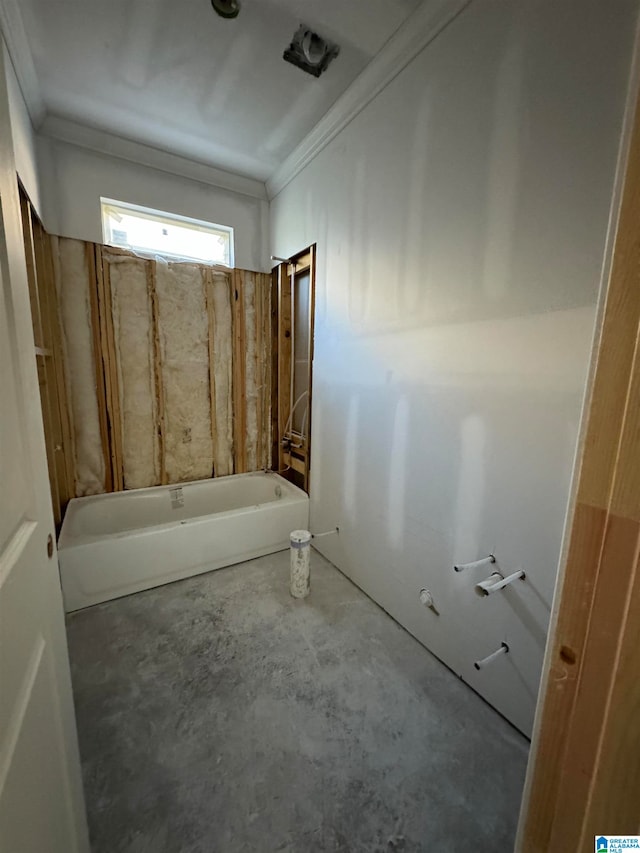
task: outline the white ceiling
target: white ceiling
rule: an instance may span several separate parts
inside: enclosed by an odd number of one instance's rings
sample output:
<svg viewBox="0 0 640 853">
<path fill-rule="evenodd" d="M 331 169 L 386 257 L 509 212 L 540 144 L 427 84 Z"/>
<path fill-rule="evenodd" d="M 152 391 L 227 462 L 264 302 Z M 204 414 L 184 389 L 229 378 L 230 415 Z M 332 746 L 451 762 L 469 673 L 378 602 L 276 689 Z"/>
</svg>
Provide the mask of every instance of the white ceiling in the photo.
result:
<svg viewBox="0 0 640 853">
<path fill-rule="evenodd" d="M 306 135 L 421 1 L 417 0 L 243 0 L 239 18 L 225 21 L 214 13 L 209 0 L 20 0 L 19 6 L 46 112 L 189 158 L 264 181 Z M 283 61 L 282 53 L 301 22 L 340 45 L 340 55 L 319 80 Z"/>
</svg>

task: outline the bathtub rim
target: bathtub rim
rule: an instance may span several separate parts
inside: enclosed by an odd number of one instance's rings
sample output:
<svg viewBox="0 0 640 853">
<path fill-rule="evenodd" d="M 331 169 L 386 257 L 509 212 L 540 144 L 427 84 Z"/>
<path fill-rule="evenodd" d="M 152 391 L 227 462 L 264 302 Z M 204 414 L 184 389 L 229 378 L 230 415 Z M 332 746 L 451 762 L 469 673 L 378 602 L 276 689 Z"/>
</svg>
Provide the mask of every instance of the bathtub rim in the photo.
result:
<svg viewBox="0 0 640 853">
<path fill-rule="evenodd" d="M 204 522 L 214 517 L 222 519 L 227 516 L 247 514 L 273 504 L 277 505 L 301 500 L 310 501 L 309 494 L 274 471 L 256 471 L 188 481 L 176 484 L 166 484 L 72 498 L 68 504 L 58 538 L 57 551 L 67 551 L 98 542 L 137 536 L 141 537 L 165 529 L 171 529 Z M 130 495 L 136 495 L 150 492 L 165 491 L 200 484 L 222 482 L 230 478 L 236 479 L 261 478 L 275 478 L 282 483 L 290 493 L 276 501 L 266 501 L 248 504 L 238 508 L 191 516 L 186 519 L 175 520 L 154 524 L 134 527 L 112 533 L 77 535 L 70 534 L 67 525 L 67 521 L 81 504 L 96 503 L 105 503 L 110 500 L 125 499 Z"/>
</svg>

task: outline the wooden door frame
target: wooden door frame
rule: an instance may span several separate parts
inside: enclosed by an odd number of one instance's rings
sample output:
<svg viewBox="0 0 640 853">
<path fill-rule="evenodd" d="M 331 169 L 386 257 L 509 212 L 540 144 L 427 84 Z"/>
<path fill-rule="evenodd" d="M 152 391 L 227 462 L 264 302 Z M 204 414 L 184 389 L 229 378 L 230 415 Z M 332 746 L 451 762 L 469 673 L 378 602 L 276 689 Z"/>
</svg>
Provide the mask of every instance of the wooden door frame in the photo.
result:
<svg viewBox="0 0 640 853">
<path fill-rule="evenodd" d="M 516 848 L 522 853 L 592 852 L 594 835 L 640 834 L 640 516 L 640 102 L 636 100 L 609 281 L 606 293 L 589 402 L 583 426 L 583 442 L 576 468 L 576 484 L 572 517 L 565 536 L 566 554 L 556 597 L 555 618 L 547 649 L 538 714 Z"/>
<path fill-rule="evenodd" d="M 272 291 L 272 303 L 274 307 L 272 317 L 272 329 L 275 350 L 272 373 L 274 383 L 272 397 L 272 464 L 274 469 L 284 474 L 292 468 L 303 475 L 305 491 L 309 491 L 311 459 L 311 418 L 314 346 L 316 262 L 316 243 L 299 252 L 273 270 Z M 300 436 L 294 432 L 292 423 L 284 432 L 291 414 L 290 385 L 295 354 L 292 334 L 293 298 L 295 277 L 308 272 L 310 277 L 308 331 L 308 412 L 305 436 Z M 293 436 L 302 441 L 302 446 L 292 452 L 283 446 L 283 438 Z"/>
</svg>

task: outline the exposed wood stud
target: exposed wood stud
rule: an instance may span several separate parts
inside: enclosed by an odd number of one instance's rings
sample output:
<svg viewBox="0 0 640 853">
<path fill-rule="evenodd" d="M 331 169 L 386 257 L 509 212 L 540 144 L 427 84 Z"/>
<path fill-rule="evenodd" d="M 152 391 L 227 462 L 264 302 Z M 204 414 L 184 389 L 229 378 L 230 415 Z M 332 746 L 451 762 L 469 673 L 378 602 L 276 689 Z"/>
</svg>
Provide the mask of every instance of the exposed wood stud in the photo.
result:
<svg viewBox="0 0 640 853">
<path fill-rule="evenodd" d="M 279 306 L 278 343 L 278 434 L 279 438 L 278 449 L 278 471 L 285 472 L 287 465 L 284 458 L 284 449 L 282 443 L 285 433 L 290 413 L 291 401 L 290 397 L 292 362 L 292 280 L 289 270 L 289 264 L 283 263 L 278 269 L 278 302 Z"/>
<path fill-rule="evenodd" d="M 279 398 L 278 394 L 279 382 L 279 295 L 279 280 L 280 270 L 277 266 L 271 273 L 271 310 L 270 314 L 271 334 L 271 376 L 270 380 L 271 410 L 271 466 L 274 470 L 278 470 L 280 466 Z"/>
<path fill-rule="evenodd" d="M 305 491 L 310 492 L 310 480 L 311 460 L 310 451 L 311 447 L 312 409 L 314 342 L 315 312 L 316 255 L 316 245 L 314 244 L 309 251 L 308 257 L 309 279 L 309 296 L 308 335 L 308 397 L 307 401 L 308 411 L 304 440 L 305 448 L 307 452 L 304 476 L 304 485 Z"/>
<path fill-rule="evenodd" d="M 46 247 L 45 256 L 47 286 L 49 294 L 50 314 L 51 344 L 56 381 L 56 390 L 55 394 L 61 431 L 61 454 L 64 466 L 64 479 L 65 483 L 63 513 L 66 508 L 66 503 L 75 496 L 75 463 L 74 448 L 69 399 L 65 369 L 61 322 L 56 287 L 56 279 L 53 254 L 54 248 L 53 240 L 40 223 L 42 238 Z"/>
<path fill-rule="evenodd" d="M 274 401 L 277 397 L 277 425 L 273 432 L 278 434 L 273 446 L 274 459 L 277 451 L 277 469 L 288 477 L 290 469 L 302 474 L 302 487 L 309 492 L 313 345 L 315 314 L 315 245 L 291 259 L 291 263 L 282 263 L 274 273 L 274 290 L 277 282 L 277 308 L 272 318 L 277 342 L 277 354 L 273 364 L 277 366 L 277 390 L 274 394 Z M 306 356 L 308 398 L 298 406 L 308 406 L 303 436 L 296 430 L 291 415 L 291 405 L 296 403 L 291 394 L 292 373 L 295 369 L 295 342 L 291 337 L 296 334 L 293 315 L 301 276 L 308 275 L 309 284 L 307 325 L 308 345 Z M 291 453 L 282 443 L 283 439 L 292 441 Z M 291 464 L 293 459 L 297 460 L 295 465 Z M 300 482 L 298 478 L 293 478 L 295 482 Z"/>
<path fill-rule="evenodd" d="M 108 382 L 105 372 L 105 366 L 102 356 L 100 325 L 98 272 L 97 265 L 102 262 L 100 258 L 96 259 L 96 246 L 91 243 L 85 243 L 85 249 L 89 273 L 89 293 L 91 320 L 91 329 L 98 409 L 99 422 L 105 473 L 104 487 L 106 492 L 114 491 L 114 478 L 112 466 L 108 417 L 107 392 Z"/>
<path fill-rule="evenodd" d="M 289 452 L 285 451 L 283 454 L 283 458 L 284 464 L 293 470 L 303 475 L 305 474 L 307 468 L 305 460 Z"/>
<path fill-rule="evenodd" d="M 35 249 L 37 284 L 40 295 L 43 332 L 45 342 L 52 355 L 46 366 L 50 417 L 58 493 L 61 518 L 68 502 L 75 494 L 75 480 L 71 468 L 67 464 L 67 454 L 71 455 L 71 443 L 69 439 L 69 430 L 64 428 L 67 422 L 68 410 L 62 360 L 62 351 L 59 330 L 57 306 L 50 240 L 43 227 L 32 211 L 32 224 Z"/>
<path fill-rule="evenodd" d="M 261 436 L 262 446 L 262 466 L 268 469 L 271 465 L 271 396 L 272 380 L 271 376 L 272 364 L 271 307 L 271 274 L 261 274 L 263 299 L 263 346 L 261 354 L 262 364 L 262 383 L 263 431 Z"/>
<path fill-rule="evenodd" d="M 20 196 L 21 215 L 27 271 L 31 309 L 31 314 L 35 346 L 41 348 L 45 347 L 42 330 L 41 311 L 37 288 L 32 223 L 31 206 L 25 193 L 21 191 Z"/>
<path fill-rule="evenodd" d="M 164 392 L 162 373 L 162 357 L 160 339 L 160 327 L 158 301 L 156 286 L 156 263 L 148 260 L 145 265 L 147 278 L 147 287 L 151 309 L 151 319 L 154 375 L 153 380 L 155 391 L 155 416 L 159 450 L 160 472 L 160 483 L 164 485 L 168 483 L 166 467 L 165 437 Z"/>
<path fill-rule="evenodd" d="M 208 318 L 208 328 L 209 374 L 210 396 L 211 426 L 213 465 L 212 476 L 216 476 L 216 468 L 217 432 L 216 401 L 215 362 L 215 349 L 214 345 L 215 323 L 213 292 L 213 277 L 210 269 L 203 269 L 203 285 Z"/>
<path fill-rule="evenodd" d="M 263 336 L 263 311 L 264 303 L 263 296 L 264 288 L 262 275 L 256 273 L 254 289 L 255 323 L 254 377 L 257 391 L 256 404 L 256 467 L 261 469 L 264 465 L 263 446 L 263 437 L 264 427 L 263 423 L 264 407 L 263 402 L 264 398 L 263 391 L 265 383 L 264 367 Z"/>
<path fill-rule="evenodd" d="M 43 253 L 45 248 L 39 237 L 36 221 L 29 201 L 25 193 L 20 193 L 20 200 L 23 234 L 35 345 L 43 352 L 53 352 L 52 347 L 49 308 L 53 300 L 47 289 L 51 282 L 46 279 Z M 54 519 L 57 526 L 61 524 L 63 505 L 68 499 L 66 493 L 66 472 L 64 459 L 61 455 L 62 445 L 62 436 L 57 404 L 56 372 L 52 357 L 37 359 L 37 367 L 42 410 L 47 461 Z"/>
<path fill-rule="evenodd" d="M 235 297 L 232 301 L 233 307 L 233 371 L 234 447 L 235 473 L 243 473 L 247 471 L 246 448 L 246 354 L 244 300 L 244 275 L 242 270 L 234 270 L 232 274 L 232 286 Z"/>
<path fill-rule="evenodd" d="M 107 412 L 109 427 L 113 487 L 116 492 L 124 489 L 122 442 L 122 423 L 115 339 L 114 332 L 110 281 L 108 264 L 104 263 L 102 246 L 96 245 L 96 265 L 100 322 L 100 340 L 107 392 Z"/>
</svg>

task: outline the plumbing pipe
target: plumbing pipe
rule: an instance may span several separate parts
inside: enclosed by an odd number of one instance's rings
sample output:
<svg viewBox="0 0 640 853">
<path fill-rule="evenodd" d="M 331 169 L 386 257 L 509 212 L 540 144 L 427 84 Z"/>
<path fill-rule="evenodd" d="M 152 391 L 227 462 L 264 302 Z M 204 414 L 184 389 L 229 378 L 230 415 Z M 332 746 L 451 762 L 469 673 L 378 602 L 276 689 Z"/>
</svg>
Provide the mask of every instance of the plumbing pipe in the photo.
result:
<svg viewBox="0 0 640 853">
<path fill-rule="evenodd" d="M 339 534 L 339 527 L 336 527 L 330 530 L 320 533 L 311 533 L 313 539 L 317 538 L 333 535 Z"/>
<path fill-rule="evenodd" d="M 508 585 L 519 579 L 524 580 L 526 576 L 524 570 L 519 570 L 506 577 L 502 577 L 499 573 L 495 573 L 484 581 L 476 585 L 475 589 L 477 594 L 482 597 L 487 596 L 504 588 Z"/>
<path fill-rule="evenodd" d="M 477 583 L 474 588 L 476 593 L 480 596 L 484 597 L 494 590 L 496 584 L 503 580 L 504 576 L 499 572 L 495 571 L 488 577 L 484 580 Z"/>
<path fill-rule="evenodd" d="M 419 599 L 421 604 L 426 608 L 432 611 L 435 615 L 440 616 L 440 612 L 436 605 L 431 591 L 423 587 L 419 592 Z"/>
<path fill-rule="evenodd" d="M 290 592 L 293 597 L 299 599 L 307 597 L 310 590 L 310 547 L 312 535 L 308 530 L 296 530 L 290 533 Z"/>
<path fill-rule="evenodd" d="M 500 656 L 509 652 L 509 646 L 504 642 L 502 642 L 500 648 L 484 658 L 473 663 L 476 670 L 481 670 L 491 663 Z"/>
<path fill-rule="evenodd" d="M 455 564 L 453 569 L 457 572 L 460 572 L 464 570 L 484 568 L 489 568 L 496 562 L 496 558 L 492 553 L 487 557 L 476 561 L 463 564 Z"/>
<path fill-rule="evenodd" d="M 428 608 L 433 608 L 434 604 L 433 596 L 431 592 L 426 588 L 422 588 L 419 593 L 419 599 L 422 605 Z"/>
<path fill-rule="evenodd" d="M 291 408 L 290 414 L 283 431 L 283 438 L 289 430 L 294 413 L 297 407 L 300 403 L 304 397 L 308 395 L 308 390 L 304 390 L 300 395 Z"/>
</svg>

